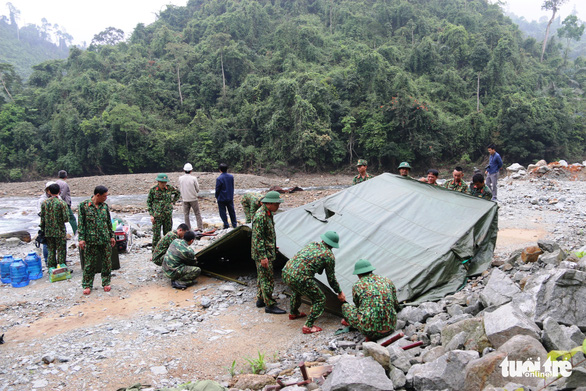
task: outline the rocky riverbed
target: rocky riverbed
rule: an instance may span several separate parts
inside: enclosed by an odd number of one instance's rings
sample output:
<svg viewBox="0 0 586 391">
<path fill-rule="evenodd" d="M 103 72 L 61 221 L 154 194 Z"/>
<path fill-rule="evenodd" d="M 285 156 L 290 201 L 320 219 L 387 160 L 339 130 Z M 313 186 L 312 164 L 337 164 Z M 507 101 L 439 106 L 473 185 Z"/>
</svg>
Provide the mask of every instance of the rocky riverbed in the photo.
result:
<svg viewBox="0 0 586 391">
<path fill-rule="evenodd" d="M 492 268 L 468 283 L 464 289 L 439 301 L 406 308 L 400 312 L 397 331 L 406 335 L 386 349 L 375 343 L 365 343 L 357 332 L 334 335 L 340 327 L 339 317 L 325 313 L 317 322 L 324 332 L 308 335 L 301 334 L 302 320 L 289 321 L 285 316 L 269 315 L 254 306 L 255 288 L 253 267 L 224 273 L 247 285 L 202 276 L 197 284 L 184 291 L 173 290 L 158 267 L 147 260 L 150 256 L 148 227 L 138 227 L 146 236 L 135 238 L 132 252 L 120 256 L 121 269 L 114 272 L 112 292 L 95 289 L 89 297 L 81 294 L 79 259 L 74 241 L 68 241 L 68 255 L 74 274 L 71 280 L 50 284 L 45 277 L 24 288 L 0 287 L 0 332 L 7 343 L 0 345 L 0 390 L 113 390 L 139 383 L 155 390 L 209 378 L 234 389 L 260 389 L 278 376 L 286 385 L 303 380 L 298 364 L 302 361 L 314 366 L 333 365 L 334 371 L 320 389 L 362 389 L 471 390 L 514 388 L 506 383 L 522 384 L 525 389 L 539 389 L 545 382 L 537 378 L 506 378 L 498 366 L 507 354 L 511 361 L 539 358 L 544 364 L 546 350 L 571 348 L 580 344 L 586 327 L 583 285 L 586 267 L 582 259 L 570 255 L 583 247 L 586 182 L 548 174 L 500 179 L 499 237 Z M 349 178 L 320 176 L 306 182 L 285 178 L 270 178 L 247 184 L 246 188 L 291 187 L 342 185 Z M 289 208 L 338 191 L 317 189 L 285 195 Z M 571 376 L 551 384 L 550 389 L 586 384 L 582 367 L 575 367 Z M 522 261 L 520 250 L 539 242 L 544 252 L 534 264 Z M 0 254 L 12 253 L 22 255 L 34 250 L 32 243 L 15 246 L 0 245 Z M 261 360 L 265 363 L 264 376 L 240 376 Z M 279 278 L 274 291 L 285 308 L 289 304 Z M 152 183 L 144 173 L 135 187 L 145 192 Z M 421 340 L 424 345 L 405 351 L 398 348 Z M 316 384 L 290 387 L 286 390 L 316 389 Z M 96 186 L 87 178 L 85 191 Z M 16 189 L 3 183 L 0 192 L 7 188 Z M 134 183 L 130 176 L 122 181 Z"/>
</svg>

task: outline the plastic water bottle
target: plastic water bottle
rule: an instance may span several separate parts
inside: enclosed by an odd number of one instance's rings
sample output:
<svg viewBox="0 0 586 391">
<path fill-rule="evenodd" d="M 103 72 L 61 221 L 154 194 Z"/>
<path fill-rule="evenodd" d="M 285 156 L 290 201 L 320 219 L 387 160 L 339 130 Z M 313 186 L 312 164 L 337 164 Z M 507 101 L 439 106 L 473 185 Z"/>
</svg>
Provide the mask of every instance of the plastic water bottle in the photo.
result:
<svg viewBox="0 0 586 391">
<path fill-rule="evenodd" d="M 30 252 L 25 259 L 25 261 L 28 265 L 29 279 L 34 280 L 41 279 L 43 276 L 42 265 L 40 256 L 35 252 Z"/>
<path fill-rule="evenodd" d="M 13 256 L 11 255 L 5 255 L 0 262 L 0 276 L 1 282 L 7 284 L 11 282 L 10 275 L 10 266 L 13 261 Z"/>
<path fill-rule="evenodd" d="M 27 286 L 29 283 L 29 278 L 28 267 L 26 263 L 22 259 L 18 258 L 13 261 L 10 266 L 10 277 L 12 286 L 16 288 L 21 287 Z"/>
</svg>

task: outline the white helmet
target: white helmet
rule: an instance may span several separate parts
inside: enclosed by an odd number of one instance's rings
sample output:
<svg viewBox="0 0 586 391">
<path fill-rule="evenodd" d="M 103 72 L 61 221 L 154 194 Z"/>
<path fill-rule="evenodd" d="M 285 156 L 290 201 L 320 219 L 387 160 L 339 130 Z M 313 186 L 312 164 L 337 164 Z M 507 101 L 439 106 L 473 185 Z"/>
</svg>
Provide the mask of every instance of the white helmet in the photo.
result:
<svg viewBox="0 0 586 391">
<path fill-rule="evenodd" d="M 190 163 L 186 163 L 183 168 L 184 171 L 192 171 L 193 169 L 192 165 Z"/>
<path fill-rule="evenodd" d="M 49 186 L 54 185 L 52 184 L 56 184 L 56 182 L 52 181 L 48 181 L 50 182 L 47 182 L 45 186 L 45 190 L 47 190 Z"/>
</svg>

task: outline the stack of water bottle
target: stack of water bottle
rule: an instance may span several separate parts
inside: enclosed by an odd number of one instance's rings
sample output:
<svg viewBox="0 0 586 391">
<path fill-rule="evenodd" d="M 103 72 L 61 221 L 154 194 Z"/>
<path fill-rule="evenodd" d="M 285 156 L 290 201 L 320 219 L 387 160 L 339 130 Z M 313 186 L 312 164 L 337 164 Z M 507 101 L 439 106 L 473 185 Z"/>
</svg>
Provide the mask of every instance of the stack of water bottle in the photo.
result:
<svg viewBox="0 0 586 391">
<path fill-rule="evenodd" d="M 15 258 L 11 255 L 4 256 L 0 262 L 0 278 L 2 282 L 6 284 L 10 283 L 15 288 L 27 286 L 30 280 L 36 280 L 43 277 L 42 264 L 40 256 L 34 252 L 30 252 L 24 259 L 19 258 Z"/>
</svg>

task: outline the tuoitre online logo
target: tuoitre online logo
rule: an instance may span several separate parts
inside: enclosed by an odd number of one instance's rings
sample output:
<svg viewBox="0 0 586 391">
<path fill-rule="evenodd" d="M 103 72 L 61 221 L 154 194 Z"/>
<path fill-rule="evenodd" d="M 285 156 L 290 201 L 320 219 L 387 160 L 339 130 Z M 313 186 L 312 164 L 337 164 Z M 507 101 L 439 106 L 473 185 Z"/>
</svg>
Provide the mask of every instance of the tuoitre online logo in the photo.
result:
<svg viewBox="0 0 586 391">
<path fill-rule="evenodd" d="M 551 361 L 549 357 L 548 358 L 543 365 L 543 370 L 541 370 L 541 359 L 521 361 L 517 360 L 512 361 L 508 360 L 507 356 L 500 365 L 503 377 L 537 377 L 541 378 L 560 377 L 570 377 L 572 370 L 572 364 L 568 361 Z"/>
</svg>

